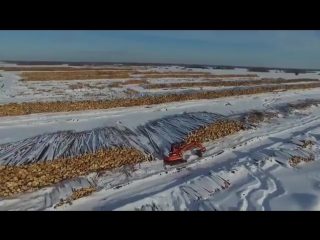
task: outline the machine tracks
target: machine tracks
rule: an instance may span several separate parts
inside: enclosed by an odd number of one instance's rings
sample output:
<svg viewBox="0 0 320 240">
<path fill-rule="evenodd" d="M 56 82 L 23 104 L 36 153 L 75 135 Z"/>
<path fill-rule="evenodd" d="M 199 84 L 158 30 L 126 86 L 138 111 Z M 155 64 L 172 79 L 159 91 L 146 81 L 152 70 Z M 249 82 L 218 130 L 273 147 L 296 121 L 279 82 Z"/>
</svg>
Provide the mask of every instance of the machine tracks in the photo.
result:
<svg viewBox="0 0 320 240">
<path fill-rule="evenodd" d="M 285 191 L 282 186 L 276 178 L 268 172 L 274 170 L 279 167 L 277 164 L 270 167 L 270 169 L 263 169 L 262 167 L 256 166 L 248 162 L 244 165 L 243 165 L 251 179 L 245 186 L 244 184 L 244 189 L 237 192 L 239 196 L 240 200 L 238 204 L 238 209 L 242 211 L 260 211 L 271 210 L 270 201 L 275 198 L 280 196 L 285 193 Z"/>
<path fill-rule="evenodd" d="M 169 190 L 170 193 L 164 195 L 171 196 L 166 198 L 163 197 L 164 193 L 157 195 L 153 196 L 149 203 L 144 204 L 134 210 L 145 211 L 174 210 L 213 210 L 217 211 L 218 207 L 213 204 L 210 199 L 214 194 L 224 190 L 230 187 L 230 181 L 224 178 L 218 174 L 210 170 L 207 175 L 203 175 L 192 179 L 188 181 L 181 185 Z"/>
</svg>

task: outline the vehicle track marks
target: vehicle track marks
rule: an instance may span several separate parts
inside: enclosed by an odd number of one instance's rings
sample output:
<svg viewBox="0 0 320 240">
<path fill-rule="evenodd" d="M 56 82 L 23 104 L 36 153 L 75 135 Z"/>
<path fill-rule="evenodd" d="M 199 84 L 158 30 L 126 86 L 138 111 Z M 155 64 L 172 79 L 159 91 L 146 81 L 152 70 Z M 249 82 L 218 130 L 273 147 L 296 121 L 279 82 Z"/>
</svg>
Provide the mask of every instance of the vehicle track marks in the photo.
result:
<svg viewBox="0 0 320 240">
<path fill-rule="evenodd" d="M 271 98 L 266 98 L 262 104 L 263 107 L 268 108 L 274 104 L 279 100 L 283 98 L 281 97 L 273 97 Z"/>
<path fill-rule="evenodd" d="M 283 195 L 285 191 L 281 183 L 277 179 L 277 178 L 270 173 L 272 171 L 279 167 L 279 165 L 273 162 L 272 166 L 264 170 L 263 167 L 253 165 L 249 162 L 244 164 L 244 168 L 248 171 L 249 175 L 254 179 L 252 183 L 244 190 L 240 192 L 241 196 L 240 204 L 238 204 L 239 210 L 244 211 L 263 211 L 267 210 L 267 211 L 271 210 L 270 204 L 271 200 Z"/>
<path fill-rule="evenodd" d="M 264 170 L 263 173 L 267 176 L 270 181 L 272 190 L 263 200 L 262 205 L 264 206 L 264 210 L 269 211 L 271 211 L 271 207 L 270 204 L 271 200 L 272 200 L 281 196 L 286 193 L 286 191 L 283 186 L 281 182 L 274 176 L 270 173 L 279 167 L 279 165 L 277 164 L 275 164 L 269 168 Z"/>
<path fill-rule="evenodd" d="M 170 190 L 170 200 L 162 198 L 163 194 L 150 197 L 150 203 L 146 203 L 141 206 L 134 208 L 138 210 L 157 211 L 158 209 L 167 210 L 212 210 L 217 211 L 218 209 L 215 205 L 210 199 L 213 194 L 229 187 L 230 183 L 226 180 L 221 177 L 214 172 L 209 172 L 209 175 L 203 175 L 174 188 Z"/>
<path fill-rule="evenodd" d="M 250 198 L 253 192 L 260 188 L 261 184 L 261 180 L 260 182 L 259 177 L 258 179 L 250 168 L 255 166 L 252 166 L 254 165 L 245 166 L 245 164 L 243 166 L 247 171 L 251 178 L 252 177 L 253 178 L 253 182 L 250 181 L 250 183 L 246 185 L 245 190 L 241 190 L 237 192 L 237 194 L 240 198 L 240 200 L 238 204 L 238 207 L 240 211 L 245 211 L 249 210 L 249 209 L 252 204 Z M 246 164 L 247 165 L 248 165 L 248 163 Z"/>
</svg>

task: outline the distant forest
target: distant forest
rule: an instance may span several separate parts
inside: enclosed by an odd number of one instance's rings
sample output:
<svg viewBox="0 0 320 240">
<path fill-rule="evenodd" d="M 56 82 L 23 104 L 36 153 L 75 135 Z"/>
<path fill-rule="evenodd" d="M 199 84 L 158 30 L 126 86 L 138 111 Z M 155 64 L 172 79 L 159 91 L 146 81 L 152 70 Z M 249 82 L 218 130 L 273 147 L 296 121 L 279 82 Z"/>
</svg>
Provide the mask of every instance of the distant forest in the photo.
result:
<svg viewBox="0 0 320 240">
<path fill-rule="evenodd" d="M 271 68 L 257 67 L 249 67 L 247 68 L 249 72 L 270 72 L 270 70 L 281 71 L 287 73 L 293 73 L 297 75 L 300 74 L 311 73 L 315 71 L 313 70 L 309 71 L 311 70 L 299 69 L 285 69 L 275 68 L 269 69 Z"/>
<path fill-rule="evenodd" d="M 104 65 L 104 66 L 108 65 L 139 66 L 179 66 L 185 68 L 211 69 L 233 70 L 236 68 L 246 68 L 250 72 L 268 72 L 271 70 L 281 71 L 287 73 L 293 73 L 297 75 L 311 72 L 320 71 L 320 69 L 300 69 L 269 67 L 262 67 L 244 66 L 212 65 L 190 64 L 156 63 L 145 63 L 123 62 L 124 63 L 118 62 L 74 62 L 52 61 L 10 61 L 2 60 L 6 63 L 11 63 L 19 65 L 61 65 L 63 64 L 71 66 L 100 66 Z"/>
</svg>

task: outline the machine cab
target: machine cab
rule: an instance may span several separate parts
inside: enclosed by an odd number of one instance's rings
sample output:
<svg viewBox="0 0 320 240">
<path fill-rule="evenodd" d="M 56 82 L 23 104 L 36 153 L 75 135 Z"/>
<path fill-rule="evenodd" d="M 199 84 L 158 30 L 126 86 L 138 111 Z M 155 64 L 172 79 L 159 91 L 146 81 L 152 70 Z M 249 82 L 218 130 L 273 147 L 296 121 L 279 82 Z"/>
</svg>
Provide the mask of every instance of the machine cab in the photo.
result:
<svg viewBox="0 0 320 240">
<path fill-rule="evenodd" d="M 170 153 L 175 154 L 177 154 L 178 151 L 181 146 L 181 144 L 177 143 L 175 144 L 171 144 Z"/>
</svg>

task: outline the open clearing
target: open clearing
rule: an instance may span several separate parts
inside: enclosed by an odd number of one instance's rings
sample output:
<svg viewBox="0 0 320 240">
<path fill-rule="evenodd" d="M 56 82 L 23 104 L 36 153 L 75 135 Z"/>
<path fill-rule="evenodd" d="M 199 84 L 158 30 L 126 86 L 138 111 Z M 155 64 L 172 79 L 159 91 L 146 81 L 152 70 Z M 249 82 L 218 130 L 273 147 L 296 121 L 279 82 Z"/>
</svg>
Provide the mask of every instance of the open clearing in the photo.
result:
<svg viewBox="0 0 320 240">
<path fill-rule="evenodd" d="M 229 70 L 195 69 L 188 71 L 178 67 L 139 68 L 133 67 L 92 70 L 78 68 L 72 74 L 68 68 L 64 74 L 60 67 L 53 72 L 52 67 L 42 71 L 38 67 L 28 71 L 29 66 L 14 69 L 3 66 L 0 76 L 0 194 L 0 210 L 148 210 L 155 211 L 178 210 L 320 210 L 320 160 L 320 85 L 318 72 L 295 75 L 287 73 L 249 73 L 244 69 Z M 162 157 L 169 152 L 171 143 L 193 141 L 200 140 L 207 149 L 201 159 L 188 150 L 184 156 L 188 163 L 175 166 L 163 166 Z M 102 72 L 112 72 L 112 74 L 99 74 Z M 83 76 L 93 77 L 86 80 Z"/>
</svg>

